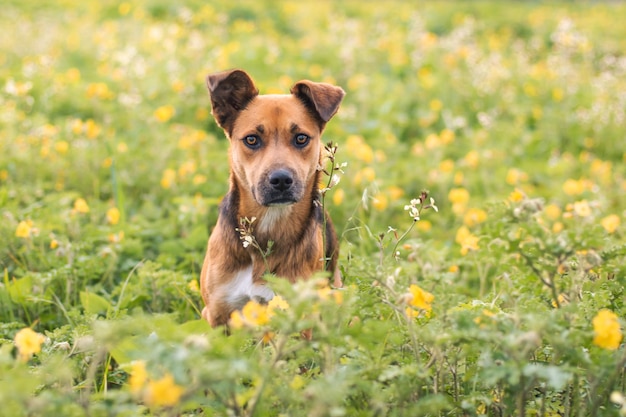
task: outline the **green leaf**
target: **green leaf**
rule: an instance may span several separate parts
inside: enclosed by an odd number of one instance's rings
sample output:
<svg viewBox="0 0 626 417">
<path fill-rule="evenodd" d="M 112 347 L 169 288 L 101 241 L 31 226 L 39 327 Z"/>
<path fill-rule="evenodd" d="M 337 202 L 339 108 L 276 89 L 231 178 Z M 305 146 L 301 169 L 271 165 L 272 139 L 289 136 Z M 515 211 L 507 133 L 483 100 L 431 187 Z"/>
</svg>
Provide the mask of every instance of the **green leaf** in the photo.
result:
<svg viewBox="0 0 626 417">
<path fill-rule="evenodd" d="M 108 300 L 96 294 L 85 291 L 80 291 L 80 301 L 82 306 L 87 314 L 98 314 L 105 313 L 112 307 Z"/>
<path fill-rule="evenodd" d="M 117 363 L 122 364 L 127 364 L 131 362 L 134 358 L 134 353 L 135 355 L 139 348 L 138 341 L 138 337 L 127 337 L 113 347 L 109 351 L 111 355 Z"/>
<path fill-rule="evenodd" d="M 205 333 L 211 329 L 207 321 L 203 319 L 196 320 L 191 320 L 184 323 L 180 325 L 180 329 L 187 333 L 192 334 L 198 334 Z"/>
<path fill-rule="evenodd" d="M 32 276 L 27 276 L 20 279 L 14 279 L 9 281 L 8 288 L 8 292 L 10 297 L 12 301 L 21 304 L 27 301 L 27 297 L 32 294 Z"/>
</svg>

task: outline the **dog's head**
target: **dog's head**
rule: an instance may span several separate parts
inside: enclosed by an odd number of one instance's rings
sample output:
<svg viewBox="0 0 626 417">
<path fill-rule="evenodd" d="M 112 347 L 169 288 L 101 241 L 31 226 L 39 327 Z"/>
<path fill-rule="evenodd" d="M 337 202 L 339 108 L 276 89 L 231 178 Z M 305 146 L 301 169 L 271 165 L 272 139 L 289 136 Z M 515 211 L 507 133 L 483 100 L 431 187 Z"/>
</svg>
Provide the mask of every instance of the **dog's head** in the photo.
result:
<svg viewBox="0 0 626 417">
<path fill-rule="evenodd" d="M 341 88 L 328 84 L 305 80 L 297 82 L 286 95 L 261 95 L 248 74 L 240 70 L 234 70 L 208 75 L 207 82 L 212 104 L 212 112 L 218 124 L 223 128 L 231 142 L 231 168 L 238 181 L 250 190 L 257 203 L 263 206 L 275 206 L 292 204 L 300 201 L 315 180 L 321 153 L 321 135 L 326 124 L 337 111 L 345 93 Z"/>
</svg>

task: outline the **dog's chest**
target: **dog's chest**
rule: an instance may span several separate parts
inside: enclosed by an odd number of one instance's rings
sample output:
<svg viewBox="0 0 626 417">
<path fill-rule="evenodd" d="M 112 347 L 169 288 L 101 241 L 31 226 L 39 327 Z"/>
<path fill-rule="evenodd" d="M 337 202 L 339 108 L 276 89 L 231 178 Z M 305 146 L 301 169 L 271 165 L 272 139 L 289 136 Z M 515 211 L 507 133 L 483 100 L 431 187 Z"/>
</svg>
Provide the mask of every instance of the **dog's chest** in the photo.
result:
<svg viewBox="0 0 626 417">
<path fill-rule="evenodd" d="M 258 227 L 259 232 L 265 234 L 271 234 L 272 230 L 282 221 L 288 218 L 293 208 L 292 206 L 278 206 L 274 207 L 269 207 L 266 211 L 261 219 L 260 219 Z"/>
<path fill-rule="evenodd" d="M 227 295 L 228 303 L 238 309 L 242 308 L 248 301 L 253 300 L 262 303 L 268 303 L 274 296 L 273 290 L 262 284 L 253 282 L 253 268 L 252 264 L 235 273 L 234 277 L 227 285 L 226 291 Z"/>
</svg>

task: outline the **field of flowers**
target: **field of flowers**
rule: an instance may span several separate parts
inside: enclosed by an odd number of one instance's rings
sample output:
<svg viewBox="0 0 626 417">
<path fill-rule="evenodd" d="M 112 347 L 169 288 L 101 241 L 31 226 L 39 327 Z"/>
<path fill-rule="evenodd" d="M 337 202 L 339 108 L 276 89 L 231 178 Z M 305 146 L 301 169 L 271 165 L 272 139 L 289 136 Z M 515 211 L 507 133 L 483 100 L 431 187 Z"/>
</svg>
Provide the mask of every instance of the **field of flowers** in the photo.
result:
<svg viewBox="0 0 626 417">
<path fill-rule="evenodd" d="M 427 2 L 256 2 L 135 0 L 129 2 L 60 0 L 56 2 L 8 0 L 0 15 L 0 284 L 0 416 L 613 416 L 626 415 L 626 350 L 622 334 L 626 320 L 626 24 L 626 5 L 617 3 Z M 279 296 L 268 307 L 252 303 L 233 317 L 230 336 L 200 320 L 199 270 L 220 199 L 228 189 L 227 141 L 213 120 L 204 80 L 208 73 L 236 67 L 248 70 L 263 93 L 287 92 L 294 82 L 304 78 L 341 85 L 348 93 L 338 115 L 328 124 L 324 141 L 337 143 L 336 164 L 347 163 L 339 183 L 323 196 L 338 228 L 345 290 L 330 289 L 324 275 L 293 287 L 276 277 L 267 278 Z M 313 341 L 302 340 L 298 332 L 312 327 Z"/>
</svg>

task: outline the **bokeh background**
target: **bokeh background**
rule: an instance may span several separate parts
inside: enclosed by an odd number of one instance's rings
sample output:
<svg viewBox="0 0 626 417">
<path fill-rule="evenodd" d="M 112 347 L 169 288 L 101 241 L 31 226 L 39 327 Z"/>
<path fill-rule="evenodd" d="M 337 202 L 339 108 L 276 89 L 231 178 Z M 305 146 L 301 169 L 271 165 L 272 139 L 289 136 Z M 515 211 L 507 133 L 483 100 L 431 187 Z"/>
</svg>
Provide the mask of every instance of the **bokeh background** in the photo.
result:
<svg viewBox="0 0 626 417">
<path fill-rule="evenodd" d="M 621 402 L 610 394 L 624 392 L 624 347 L 620 344 L 624 318 L 624 215 L 626 211 L 626 6 L 618 2 L 367 2 L 93 1 L 4 1 L 0 18 L 0 218 L 0 338 L 3 366 L 16 358 L 15 334 L 25 326 L 47 335 L 40 361 L 12 370 L 13 385 L 0 376 L 4 397 L 18 412 L 92 412 L 109 389 L 126 387 L 129 370 L 122 364 L 161 352 L 163 365 L 186 391 L 187 404 L 178 397 L 155 414 L 195 413 L 194 406 L 245 416 L 256 411 L 237 395 L 254 396 L 254 383 L 240 383 L 278 371 L 268 365 L 250 365 L 250 374 L 227 374 L 236 399 L 201 396 L 202 390 L 183 375 L 188 363 L 170 357 L 165 343 L 142 349 L 128 341 L 142 332 L 114 339 L 118 323 L 141 312 L 144 329 L 174 329 L 184 322 L 188 333 L 207 332 L 197 320 L 202 306 L 197 281 L 208 235 L 217 217 L 217 207 L 228 186 L 228 141 L 212 119 L 205 79 L 208 73 L 234 68 L 246 69 L 263 93 L 285 93 L 301 78 L 343 86 L 347 94 L 338 115 L 328 124 L 323 140 L 338 144 L 337 163 L 348 162 L 340 181 L 323 199 L 341 234 L 341 267 L 353 301 L 327 344 L 330 353 L 340 342 L 353 347 L 352 357 L 339 350 L 315 376 L 283 373 L 283 386 L 296 385 L 291 394 L 272 391 L 294 413 L 381 415 L 405 412 L 444 415 L 617 415 Z M 245 339 L 211 333 L 212 344 L 230 352 L 217 362 L 228 368 L 243 350 L 252 364 L 259 354 Z M 336 382 L 330 369 L 351 360 L 367 373 L 351 372 L 337 390 L 346 397 L 323 398 L 321 381 Z M 439 209 L 424 209 L 416 222 L 405 208 L 426 189 Z M 302 389 L 321 401 L 318 410 L 289 397 Z M 44 370 L 64 368 L 64 359 L 73 369 L 60 384 Z M 114 395 L 107 412 L 121 412 L 129 398 Z M 591 323 L 601 309 L 613 313 L 604 328 Z M 285 411 L 268 400 L 258 402 L 269 416 Z M 376 362 L 353 353 L 381 350 Z M 73 410 L 71 397 L 92 405 Z M 86 337 L 108 348 L 83 347 Z M 347 330 L 359 317 L 358 332 Z M 75 392 L 64 401 L 63 390 Z M 386 340 L 382 348 L 371 343 Z"/>
</svg>

